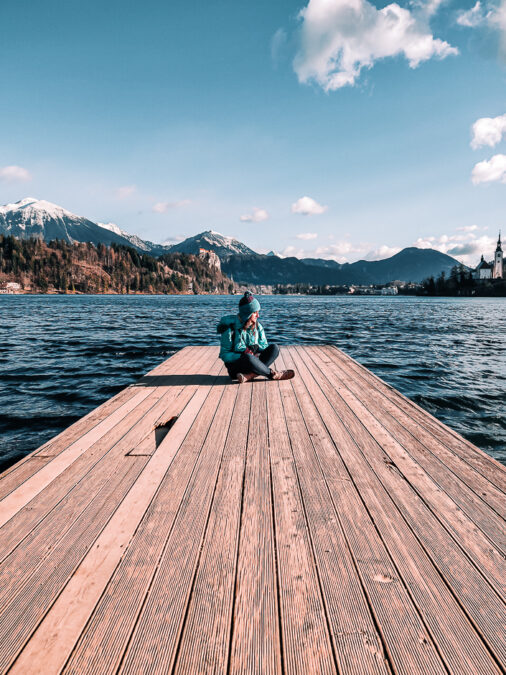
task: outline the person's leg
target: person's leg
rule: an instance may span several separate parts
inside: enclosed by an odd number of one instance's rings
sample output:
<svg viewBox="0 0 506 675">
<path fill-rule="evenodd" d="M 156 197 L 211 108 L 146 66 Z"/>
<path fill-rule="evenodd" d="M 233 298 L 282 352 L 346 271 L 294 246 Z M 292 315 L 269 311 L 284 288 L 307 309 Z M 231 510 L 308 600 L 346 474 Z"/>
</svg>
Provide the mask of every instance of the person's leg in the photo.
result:
<svg viewBox="0 0 506 675">
<path fill-rule="evenodd" d="M 252 373 L 255 375 L 263 375 L 267 377 L 271 377 L 271 369 L 262 363 L 259 358 L 251 354 L 244 353 L 237 360 L 227 364 L 227 369 L 231 378 L 235 379 L 238 373 L 248 374 Z"/>
<path fill-rule="evenodd" d="M 239 371 L 237 369 L 237 361 L 225 364 L 229 375 L 232 380 L 236 379 Z"/>
<path fill-rule="evenodd" d="M 279 355 L 279 348 L 277 344 L 270 344 L 265 350 L 260 353 L 259 358 L 266 366 L 270 366 L 276 359 Z"/>
<path fill-rule="evenodd" d="M 238 361 L 238 368 L 237 372 L 241 372 L 245 374 L 249 373 L 253 373 L 256 375 L 262 375 L 268 377 L 271 375 L 271 369 L 257 357 L 251 354 L 243 353 Z"/>
<path fill-rule="evenodd" d="M 260 358 L 265 365 L 269 366 L 275 361 L 279 354 L 279 348 L 277 344 L 271 344 L 261 353 Z M 270 370 L 270 379 L 277 380 L 281 380 L 290 379 L 294 377 L 294 370 L 275 371 L 272 367 Z"/>
</svg>

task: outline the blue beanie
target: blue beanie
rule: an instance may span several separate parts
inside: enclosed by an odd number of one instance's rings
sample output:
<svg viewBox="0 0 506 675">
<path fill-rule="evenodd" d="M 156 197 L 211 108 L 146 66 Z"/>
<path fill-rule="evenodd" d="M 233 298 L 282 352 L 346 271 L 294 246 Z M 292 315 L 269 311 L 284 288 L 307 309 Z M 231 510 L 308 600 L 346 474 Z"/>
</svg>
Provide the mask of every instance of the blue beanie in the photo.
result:
<svg viewBox="0 0 506 675">
<path fill-rule="evenodd" d="M 252 314 L 260 310 L 260 304 L 257 299 L 253 297 L 252 292 L 246 291 L 241 299 L 239 303 L 239 315 L 242 321 L 246 322 Z"/>
</svg>

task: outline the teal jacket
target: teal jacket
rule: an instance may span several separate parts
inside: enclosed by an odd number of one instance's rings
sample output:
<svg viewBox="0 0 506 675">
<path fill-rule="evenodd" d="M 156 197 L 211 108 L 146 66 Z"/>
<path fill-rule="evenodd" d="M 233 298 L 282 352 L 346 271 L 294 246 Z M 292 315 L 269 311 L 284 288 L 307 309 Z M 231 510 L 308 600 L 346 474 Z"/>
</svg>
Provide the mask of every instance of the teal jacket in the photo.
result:
<svg viewBox="0 0 506 675">
<path fill-rule="evenodd" d="M 241 355 L 246 349 L 257 345 L 258 351 L 262 351 L 266 349 L 268 345 L 262 325 L 257 320 L 255 329 L 244 329 L 243 324 L 238 315 L 227 315 L 222 318 L 217 326 L 217 332 L 221 335 L 219 356 L 225 363 L 229 363 L 239 359 Z"/>
</svg>

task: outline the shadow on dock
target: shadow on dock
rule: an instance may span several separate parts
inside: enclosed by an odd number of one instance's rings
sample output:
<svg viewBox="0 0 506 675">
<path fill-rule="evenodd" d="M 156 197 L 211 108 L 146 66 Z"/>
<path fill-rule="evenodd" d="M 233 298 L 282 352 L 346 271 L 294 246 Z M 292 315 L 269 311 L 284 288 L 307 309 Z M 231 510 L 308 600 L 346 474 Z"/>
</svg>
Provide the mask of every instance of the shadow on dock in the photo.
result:
<svg viewBox="0 0 506 675">
<path fill-rule="evenodd" d="M 216 386 L 233 383 L 228 375 L 218 376 L 214 376 L 206 374 L 191 374 L 177 375 L 160 375 L 146 376 L 140 379 L 134 386 L 138 387 L 175 386 L 185 386 L 189 385 L 204 386 Z"/>
</svg>

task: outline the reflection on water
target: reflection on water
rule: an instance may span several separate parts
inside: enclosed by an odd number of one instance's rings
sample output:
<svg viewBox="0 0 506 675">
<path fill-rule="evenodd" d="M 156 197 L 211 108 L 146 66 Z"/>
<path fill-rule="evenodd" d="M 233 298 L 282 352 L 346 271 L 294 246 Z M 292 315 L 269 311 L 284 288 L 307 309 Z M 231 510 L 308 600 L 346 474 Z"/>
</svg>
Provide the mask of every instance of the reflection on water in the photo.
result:
<svg viewBox="0 0 506 675">
<path fill-rule="evenodd" d="M 217 344 L 215 325 L 222 314 L 234 312 L 239 298 L 231 296 L 0 296 L 0 467 L 4 467 L 40 445 L 182 347 L 191 344 Z M 284 343 L 335 344 L 465 437 L 501 461 L 506 462 L 506 422 L 504 414 L 506 371 L 506 301 L 502 299 L 456 299 L 437 298 L 261 296 L 261 318 L 269 340 Z"/>
</svg>

